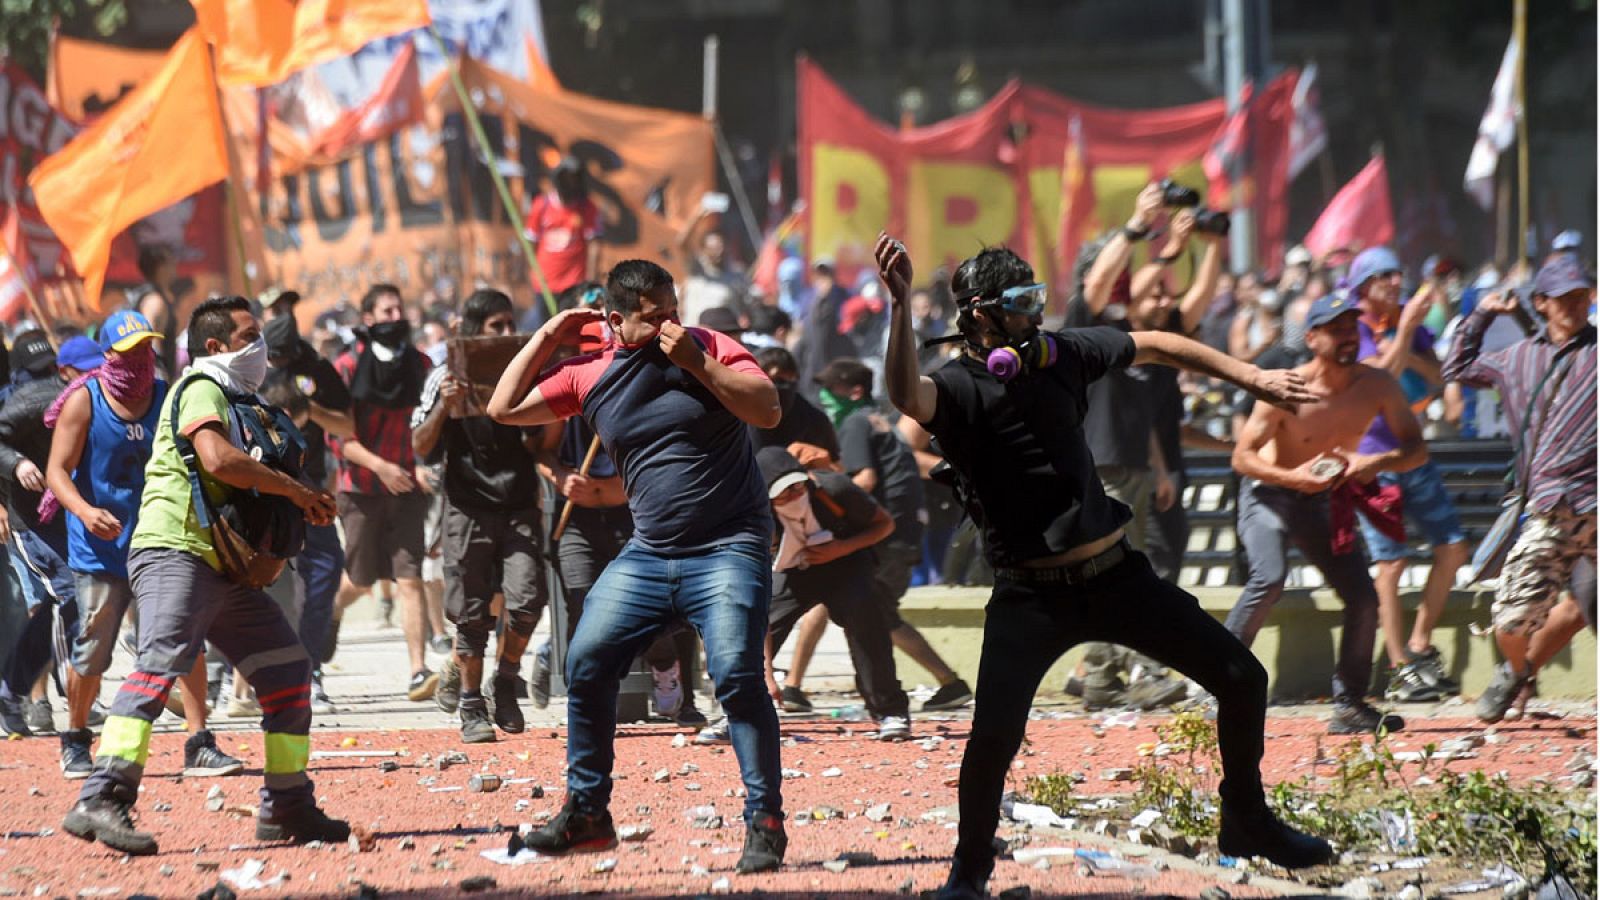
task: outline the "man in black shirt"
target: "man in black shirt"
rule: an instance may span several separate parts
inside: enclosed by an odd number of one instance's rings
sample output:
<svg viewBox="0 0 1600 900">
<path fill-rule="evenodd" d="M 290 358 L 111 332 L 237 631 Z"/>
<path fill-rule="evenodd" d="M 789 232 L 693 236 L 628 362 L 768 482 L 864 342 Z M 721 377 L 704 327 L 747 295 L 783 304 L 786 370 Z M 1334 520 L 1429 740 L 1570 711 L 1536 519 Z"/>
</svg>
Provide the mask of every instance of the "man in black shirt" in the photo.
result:
<svg viewBox="0 0 1600 900">
<path fill-rule="evenodd" d="M 778 425 L 767 430 L 747 425 L 753 446 L 757 450 L 772 446 L 788 450 L 809 467 L 832 464 L 839 459 L 840 448 L 834 427 L 825 413 L 803 396 L 799 386 L 799 367 L 795 358 L 786 348 L 774 347 L 755 352 L 757 362 L 772 381 L 779 394 L 782 417 Z"/>
<path fill-rule="evenodd" d="M 1263 753 L 1267 676 L 1260 663 L 1186 592 L 1157 578 L 1144 555 L 1128 547 L 1123 527 L 1131 516 L 1127 507 L 1105 497 L 1083 431 L 1089 384 L 1114 369 L 1150 362 L 1183 367 L 1232 381 L 1275 403 L 1297 403 L 1315 400 L 1295 373 L 1264 372 L 1174 334 L 1085 327 L 1048 335 L 1038 330 L 1045 298 L 1027 263 L 1006 249 L 988 249 L 961 264 L 952 281 L 966 353 L 929 376 L 918 375 L 907 297 L 913 272 L 903 245 L 884 234 L 874 252 L 894 301 L 885 377 L 892 402 L 935 436 L 956 472 L 968 510 L 984 531 L 986 553 L 996 568 L 996 588 L 987 608 L 973 728 L 961 766 L 959 838 L 952 871 L 941 898 L 981 897 L 993 866 L 999 801 L 1041 677 L 1062 653 L 1088 639 L 1131 646 L 1195 679 L 1218 699 L 1219 746 L 1223 767 L 1220 851 L 1233 856 L 1261 855 L 1288 867 L 1318 864 L 1332 857 L 1328 843 L 1296 832 L 1277 820 L 1266 805 L 1258 767 Z"/>
<path fill-rule="evenodd" d="M 456 627 L 454 655 L 444 666 L 435 699 L 444 712 L 460 712 L 462 741 L 469 743 L 494 742 L 495 726 L 511 735 L 523 732 L 526 723 L 518 704 L 517 678 L 524 652 L 546 603 L 545 576 L 541 562 L 543 538 L 536 439 L 540 431 L 499 424 L 486 415 L 467 415 L 470 387 L 439 365 L 430 374 L 412 419 L 414 452 L 424 460 L 443 459 L 445 615 Z M 458 334 L 463 337 L 512 335 L 517 325 L 511 298 L 497 290 L 479 289 L 464 301 Z M 495 593 L 504 595 L 505 626 L 497 641 L 498 661 L 493 680 L 493 725 L 482 689 L 485 649 L 497 621 L 491 607 Z"/>
<path fill-rule="evenodd" d="M 329 490 L 327 436 L 350 437 L 354 434 L 349 388 L 330 362 L 320 355 L 299 335 L 293 309 L 300 298 L 298 292 L 272 289 L 261 295 L 264 319 L 263 338 L 267 345 L 271 369 L 262 390 L 286 381 L 307 398 L 310 421 L 301 430 L 307 444 L 302 478 L 319 490 Z M 331 656 L 334 605 L 346 560 L 336 524 L 314 525 L 307 523 L 305 547 L 296 559 L 295 576 L 299 579 L 304 601 L 297 631 L 312 661 L 312 713 L 323 716 L 336 711 L 324 688 L 321 664 Z"/>
</svg>

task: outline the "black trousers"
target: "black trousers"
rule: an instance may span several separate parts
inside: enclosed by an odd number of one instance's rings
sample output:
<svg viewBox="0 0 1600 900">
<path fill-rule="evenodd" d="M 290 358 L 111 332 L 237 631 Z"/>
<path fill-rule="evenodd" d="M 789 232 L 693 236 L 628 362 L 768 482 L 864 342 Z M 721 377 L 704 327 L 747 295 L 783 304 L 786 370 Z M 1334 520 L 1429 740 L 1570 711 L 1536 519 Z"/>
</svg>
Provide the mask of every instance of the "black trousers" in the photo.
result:
<svg viewBox="0 0 1600 900">
<path fill-rule="evenodd" d="M 619 555 L 633 534 L 633 519 L 626 505 L 606 508 L 574 507 L 566 528 L 559 539 L 557 552 L 564 596 L 566 635 L 569 644 L 574 635 L 589 592 L 605 567 Z M 679 678 L 683 684 L 693 684 L 692 669 L 697 653 L 697 640 L 692 628 L 682 621 L 671 624 L 641 655 L 654 670 L 667 670 L 675 660 L 680 664 Z"/>
<path fill-rule="evenodd" d="M 1144 553 L 1130 552 L 1123 563 L 1082 585 L 1025 584 L 998 578 L 987 607 L 972 729 L 960 770 L 957 866 L 986 878 L 992 867 L 1000 801 L 1012 761 L 1022 741 L 1036 689 L 1051 665 L 1073 646 L 1086 641 L 1105 641 L 1132 648 L 1194 679 L 1218 700 L 1217 723 L 1224 778 L 1220 792 L 1228 813 L 1256 811 L 1265 808 L 1259 766 L 1263 753 L 1267 674 L 1257 659 L 1188 593 L 1157 577 Z"/>
<path fill-rule="evenodd" d="M 889 716 L 909 717 L 909 699 L 898 679 L 890 635 L 892 606 L 887 609 L 874 593 L 872 553 L 860 551 L 850 556 L 820 566 L 780 573 L 774 578 L 772 601 L 769 614 L 769 628 L 775 652 L 783 645 L 796 622 L 812 608 L 820 604 L 827 608 L 831 620 L 843 629 L 855 671 L 855 682 L 867 709 L 876 720 Z"/>
</svg>

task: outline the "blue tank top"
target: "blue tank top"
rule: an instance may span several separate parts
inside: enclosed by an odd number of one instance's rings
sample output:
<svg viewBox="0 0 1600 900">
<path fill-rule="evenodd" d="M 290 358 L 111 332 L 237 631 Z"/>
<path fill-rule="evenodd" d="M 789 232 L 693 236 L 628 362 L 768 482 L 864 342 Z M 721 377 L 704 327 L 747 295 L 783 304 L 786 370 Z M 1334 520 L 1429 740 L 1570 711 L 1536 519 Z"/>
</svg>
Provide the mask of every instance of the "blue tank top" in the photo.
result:
<svg viewBox="0 0 1600 900">
<path fill-rule="evenodd" d="M 73 571 L 100 573 L 126 579 L 129 542 L 135 528 L 145 480 L 145 468 L 152 452 L 153 442 L 168 384 L 157 378 L 152 391 L 152 402 L 141 420 L 128 422 L 111 408 L 97 377 L 84 383 L 91 399 L 91 416 L 80 459 L 72 480 L 85 502 L 114 514 L 124 527 L 116 540 L 107 542 L 93 535 L 79 518 L 68 514 L 68 565 Z"/>
</svg>

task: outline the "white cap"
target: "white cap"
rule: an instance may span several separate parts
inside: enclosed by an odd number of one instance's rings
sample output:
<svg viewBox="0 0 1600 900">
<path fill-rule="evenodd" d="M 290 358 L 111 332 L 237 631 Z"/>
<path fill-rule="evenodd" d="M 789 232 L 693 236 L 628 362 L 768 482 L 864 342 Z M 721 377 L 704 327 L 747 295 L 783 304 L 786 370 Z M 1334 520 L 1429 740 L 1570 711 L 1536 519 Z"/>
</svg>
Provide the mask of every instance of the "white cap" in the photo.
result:
<svg viewBox="0 0 1600 900">
<path fill-rule="evenodd" d="M 1313 261 L 1312 253 L 1303 245 L 1295 245 L 1285 254 L 1285 264 L 1288 266 L 1310 265 Z"/>
</svg>

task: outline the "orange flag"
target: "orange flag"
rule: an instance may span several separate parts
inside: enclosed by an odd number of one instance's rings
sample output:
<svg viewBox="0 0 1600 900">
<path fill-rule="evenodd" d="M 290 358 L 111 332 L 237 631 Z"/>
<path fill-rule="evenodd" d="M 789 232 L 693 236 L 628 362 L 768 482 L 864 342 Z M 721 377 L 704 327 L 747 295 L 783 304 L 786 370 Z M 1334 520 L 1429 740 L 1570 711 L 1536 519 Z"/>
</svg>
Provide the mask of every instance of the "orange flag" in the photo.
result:
<svg viewBox="0 0 1600 900">
<path fill-rule="evenodd" d="M 294 71 L 355 52 L 373 40 L 431 24 L 426 0 L 191 0 L 196 12 L 198 27 L 217 50 L 217 77 L 222 84 L 275 85 Z"/>
<path fill-rule="evenodd" d="M 174 45 L 158 73 L 123 98 L 61 150 L 42 161 L 28 178 L 41 213 L 70 253 L 75 267 L 84 279 L 87 301 L 98 305 L 113 237 L 132 224 L 228 176 L 228 162 L 218 96 L 205 39 L 193 28 Z"/>
</svg>

